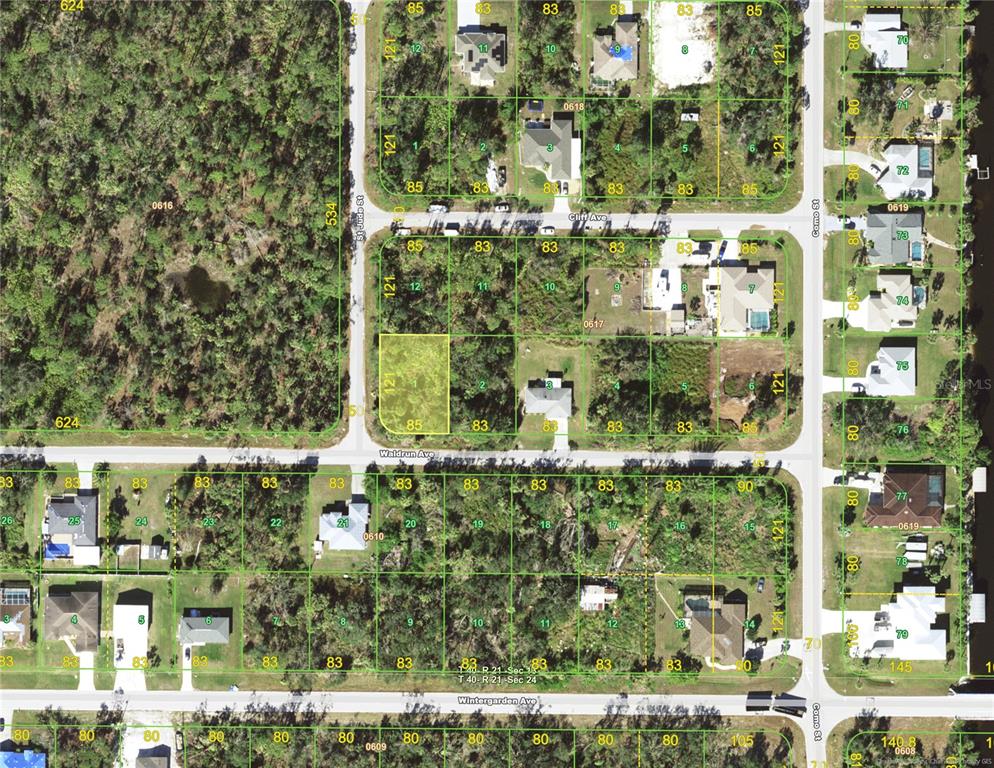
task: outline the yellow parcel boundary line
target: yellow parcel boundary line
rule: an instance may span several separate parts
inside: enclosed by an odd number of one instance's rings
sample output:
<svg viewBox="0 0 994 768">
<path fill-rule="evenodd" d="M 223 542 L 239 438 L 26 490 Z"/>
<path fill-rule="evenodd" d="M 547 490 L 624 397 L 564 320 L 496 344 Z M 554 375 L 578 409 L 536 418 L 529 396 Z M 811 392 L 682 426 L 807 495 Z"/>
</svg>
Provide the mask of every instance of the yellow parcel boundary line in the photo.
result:
<svg viewBox="0 0 994 768">
<path fill-rule="evenodd" d="M 380 402 L 377 410 L 380 423 L 388 433 L 401 435 L 446 435 L 450 433 L 450 334 L 414 334 L 382 333 L 379 340 L 378 377 Z M 425 380 L 432 371 L 416 371 L 413 382 L 405 382 L 406 374 L 412 370 L 411 364 L 416 361 L 443 367 L 444 381 Z M 417 412 L 407 412 L 410 404 L 398 403 L 391 396 L 398 390 L 404 394 L 423 398 L 424 408 Z M 384 358 L 393 355 L 400 357 L 400 368 L 408 367 L 405 371 L 384 371 Z M 396 428 L 401 422 L 405 425 L 404 429 L 392 428 L 384 419 L 384 414 L 399 406 L 401 414 L 397 419 L 390 419 Z M 444 351 L 444 359 L 430 359 L 439 344 Z M 431 384 L 437 384 L 440 389 L 444 388 L 444 404 L 439 392 L 432 392 Z M 413 387 L 411 391 L 404 391 L 404 382 Z M 426 349 L 418 349 L 419 343 L 425 343 Z M 444 425 L 438 416 L 444 413 Z M 396 350 L 386 348 L 394 345 L 398 346 Z M 436 370 L 434 375 L 439 375 L 441 371 Z"/>
</svg>

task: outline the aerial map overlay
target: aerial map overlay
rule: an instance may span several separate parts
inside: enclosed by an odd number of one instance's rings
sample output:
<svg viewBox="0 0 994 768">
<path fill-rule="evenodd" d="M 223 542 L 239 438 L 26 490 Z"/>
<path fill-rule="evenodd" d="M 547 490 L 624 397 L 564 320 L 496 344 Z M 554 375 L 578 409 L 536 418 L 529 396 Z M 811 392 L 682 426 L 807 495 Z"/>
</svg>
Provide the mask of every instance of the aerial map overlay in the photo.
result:
<svg viewBox="0 0 994 768">
<path fill-rule="evenodd" d="M 994 2 L 973 0 L 2 0 L 0 21 L 0 768 L 632 768 L 977 768 L 994 765 L 994 452 L 994 131 Z"/>
</svg>

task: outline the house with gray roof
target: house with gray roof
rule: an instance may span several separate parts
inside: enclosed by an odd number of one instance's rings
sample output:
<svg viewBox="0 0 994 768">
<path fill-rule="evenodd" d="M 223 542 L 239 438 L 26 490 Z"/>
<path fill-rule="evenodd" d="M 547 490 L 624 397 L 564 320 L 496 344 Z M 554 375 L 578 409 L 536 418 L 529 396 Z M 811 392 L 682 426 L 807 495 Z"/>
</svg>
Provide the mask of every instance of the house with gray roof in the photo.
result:
<svg viewBox="0 0 994 768">
<path fill-rule="evenodd" d="M 573 383 L 563 380 L 563 373 L 558 371 L 548 371 L 546 377 L 528 381 L 523 393 L 525 415 L 541 415 L 544 420 L 555 425 L 555 432 L 553 438 L 553 450 L 567 450 L 569 446 L 568 439 L 568 427 L 573 408 Z"/>
<path fill-rule="evenodd" d="M 593 55 L 590 72 L 591 76 L 591 85 L 596 88 L 609 88 L 617 82 L 637 79 L 639 66 L 639 17 L 632 15 L 618 17 L 612 28 L 597 31 L 593 38 Z"/>
<path fill-rule="evenodd" d="M 44 556 L 46 560 L 61 559 L 72 559 L 76 565 L 98 565 L 100 557 L 98 543 L 98 494 L 96 490 L 81 490 L 77 495 L 52 496 L 48 499 L 43 524 Z"/>
<path fill-rule="evenodd" d="M 188 609 L 180 619 L 178 636 L 180 645 L 228 644 L 230 636 L 230 617 L 221 615 L 216 615 L 209 609 Z"/>
<path fill-rule="evenodd" d="M 100 630 L 100 617 L 101 587 L 99 583 L 71 585 L 53 585 L 49 590 L 44 602 L 44 640 L 49 641 L 66 640 L 77 653 L 96 651 L 99 644 Z"/>
<path fill-rule="evenodd" d="M 169 755 L 139 755 L 136 760 L 135 764 L 135 768 L 170 768 Z"/>
<path fill-rule="evenodd" d="M 485 28 L 475 25 L 460 28 L 455 35 L 455 51 L 461 58 L 461 69 L 464 74 L 468 75 L 473 86 L 484 87 L 491 87 L 495 85 L 497 75 L 506 71 L 508 53 L 507 46 L 507 37 L 505 31 L 498 27 Z"/>
<path fill-rule="evenodd" d="M 574 130 L 573 115 L 566 113 L 555 115 L 549 120 L 527 120 L 520 144 L 521 159 L 522 165 L 541 170 L 550 182 L 570 182 L 580 179 L 581 140 Z"/>
<path fill-rule="evenodd" d="M 908 199 L 929 200 L 933 195 L 934 157 L 934 146 L 927 143 L 892 142 L 883 149 L 884 160 L 889 164 L 876 181 L 887 200 Z"/>
<path fill-rule="evenodd" d="M 568 419 L 572 416 L 572 383 L 563 381 L 562 373 L 556 372 L 549 372 L 546 378 L 529 381 L 524 393 L 524 403 L 525 413 L 543 415 L 547 420 Z"/>
<path fill-rule="evenodd" d="M 134 768 L 171 768 L 171 750 L 169 746 L 165 744 L 159 744 L 155 746 L 143 749 L 139 749 L 135 758 Z"/>
<path fill-rule="evenodd" d="M 870 210 L 867 215 L 864 236 L 866 242 L 867 258 L 870 266 L 880 266 L 914 264 L 919 264 L 923 261 L 925 248 L 924 237 L 924 212 L 920 210 L 901 212 L 875 211 Z"/>
</svg>

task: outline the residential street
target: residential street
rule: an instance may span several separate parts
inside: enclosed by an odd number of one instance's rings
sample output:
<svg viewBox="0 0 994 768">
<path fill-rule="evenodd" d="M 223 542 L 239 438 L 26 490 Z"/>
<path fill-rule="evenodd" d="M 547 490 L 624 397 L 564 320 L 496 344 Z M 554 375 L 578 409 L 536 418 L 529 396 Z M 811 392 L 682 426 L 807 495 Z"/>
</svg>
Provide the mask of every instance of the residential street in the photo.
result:
<svg viewBox="0 0 994 768">
<path fill-rule="evenodd" d="M 803 418 L 800 436 L 791 446 L 762 455 L 767 467 L 781 468 L 796 477 L 802 492 L 801 584 L 803 637 L 816 640 L 800 654 L 803 673 L 791 693 L 808 699 L 808 711 L 801 721 L 809 764 L 821 766 L 826 759 L 827 736 L 834 725 L 863 711 L 886 716 L 952 717 L 986 719 L 994 717 L 992 697 L 960 695 L 921 697 L 846 697 L 835 692 L 826 679 L 821 639 L 824 634 L 842 632 L 842 625 L 825 625 L 822 601 L 823 554 L 822 517 L 824 484 L 832 473 L 823 470 L 822 400 L 823 396 L 823 231 L 813 237 L 812 211 L 822 208 L 824 163 L 839 160 L 823 146 L 824 105 L 821 93 L 825 77 L 824 49 L 821 44 L 809 44 L 805 52 L 804 83 L 812 94 L 810 107 L 803 111 L 803 144 L 796 162 L 803 175 L 802 200 L 786 214 L 647 214 L 611 216 L 612 228 L 642 234 L 719 228 L 727 238 L 753 227 L 790 232 L 803 248 Z M 561 715 L 660 714 L 670 711 L 716 711 L 724 715 L 745 715 L 745 695 L 688 694 L 645 696 L 589 694 L 483 694 L 482 698 L 518 697 L 518 702 L 460 702 L 465 694 L 359 691 L 293 694 L 268 692 L 200 692 L 191 690 L 186 674 L 183 691 L 134 691 L 115 697 L 107 692 L 3 690 L 0 715 L 10 721 L 11 710 L 49 707 L 55 702 L 67 709 L 96 711 L 111 698 L 125 706 L 137 723 L 159 711 L 186 712 L 267 705 L 312 708 L 345 717 L 350 713 L 397 714 L 426 708 L 442 713 L 505 714 L 524 711 Z M 365 338 L 367 330 L 363 299 L 367 276 L 365 243 L 358 243 L 351 266 L 349 377 L 348 433 L 337 445 L 317 450 L 250 447 L 124 446 L 47 447 L 30 450 L 52 463 L 69 462 L 90 466 L 97 462 L 187 465 L 203 460 L 211 464 L 259 462 L 340 464 L 362 473 L 372 463 L 382 466 L 400 463 L 365 430 Z M 519 450 L 504 452 L 434 450 L 433 459 L 526 464 L 554 459 L 561 468 L 643 465 L 737 467 L 754 465 L 755 452 L 735 450 L 708 452 L 575 451 L 564 453 Z M 359 27 L 350 68 L 352 144 L 349 162 L 354 175 L 352 211 L 362 197 L 363 227 L 367 237 L 390 225 L 397 214 L 376 208 L 367 191 L 363 158 L 367 141 L 364 97 L 370 87 L 364 66 L 366 46 L 363 27 Z M 527 216 L 451 212 L 447 214 L 404 213 L 402 227 L 423 228 L 458 222 L 463 229 L 474 227 L 508 231 L 526 221 L 570 231 L 574 224 L 566 212 Z M 813 1 L 804 16 L 812 41 L 823 41 L 825 32 L 839 25 L 825 25 L 823 4 Z M 365 14 L 368 2 L 352 2 L 353 13 Z M 428 458 L 403 458 L 404 463 L 422 465 Z"/>
</svg>

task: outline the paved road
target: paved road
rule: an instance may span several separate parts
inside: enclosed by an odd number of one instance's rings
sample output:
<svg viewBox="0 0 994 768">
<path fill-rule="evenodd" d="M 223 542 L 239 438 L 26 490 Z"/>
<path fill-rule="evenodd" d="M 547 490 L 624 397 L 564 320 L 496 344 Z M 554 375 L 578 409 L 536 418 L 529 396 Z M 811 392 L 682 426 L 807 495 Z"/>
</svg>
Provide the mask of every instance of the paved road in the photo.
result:
<svg viewBox="0 0 994 768">
<path fill-rule="evenodd" d="M 803 116 L 803 195 L 800 203 L 784 214 L 734 214 L 612 215 L 612 229 L 677 234 L 693 229 L 721 229 L 727 237 L 753 226 L 790 232 L 802 245 L 804 266 L 803 425 L 799 438 L 787 449 L 766 453 L 766 463 L 790 471 L 802 486 L 802 524 L 803 636 L 818 638 L 841 627 L 822 625 L 822 484 L 826 477 L 822 465 L 822 237 L 812 233 L 812 210 L 821 204 L 823 167 L 836 159 L 822 145 L 824 60 L 822 46 L 807 46 L 803 79 L 813 97 Z M 386 456 L 365 429 L 361 411 L 364 404 L 365 362 L 362 343 L 349 345 L 350 401 L 361 414 L 349 419 L 349 432 L 339 445 L 319 450 L 283 450 L 259 448 L 103 446 L 37 449 L 51 462 L 93 463 L 99 461 L 188 465 L 202 458 L 211 463 L 262 461 L 292 463 L 307 460 L 350 465 L 360 471 L 370 463 L 391 464 L 400 460 Z M 419 695 L 402 692 L 343 692 L 297 696 L 279 693 L 209 693 L 185 691 L 134 693 L 122 701 L 131 709 L 191 711 L 204 705 L 211 709 L 265 703 L 275 705 L 296 704 L 343 713 L 402 713 L 423 705 L 447 712 L 505 713 L 517 710 L 518 704 L 481 705 L 460 703 L 458 694 L 439 693 Z M 840 696 L 827 685 L 819 642 L 804 653 L 801 679 L 793 692 L 819 707 L 819 728 L 815 727 L 813 708 L 801 722 L 810 760 L 826 760 L 824 738 L 835 724 L 865 709 L 892 716 L 941 715 L 989 719 L 994 716 L 992 698 L 971 696 L 862 698 Z M 506 453 L 438 451 L 435 458 L 529 463 L 554 458 L 563 468 L 620 466 L 632 461 L 651 464 L 735 466 L 750 465 L 756 454 L 742 451 L 653 453 L 639 452 L 575 451 L 565 455 L 534 451 L 514 451 Z M 670 695 L 623 698 L 589 694 L 543 694 L 530 704 L 549 714 L 659 713 L 669 709 L 718 711 L 726 715 L 744 714 L 744 696 Z M 354 174 L 353 209 L 361 195 L 364 230 L 370 234 L 389 226 L 395 215 L 374 207 L 367 193 L 363 156 L 367 140 L 363 106 L 366 91 L 365 40 L 360 28 L 350 78 L 352 97 L 349 112 L 355 133 L 350 159 Z M 44 707 L 55 701 L 70 709 L 98 709 L 108 694 L 82 691 L 4 691 L 1 715 L 13 707 Z M 530 217 L 454 212 L 441 217 L 420 213 L 404 213 L 403 225 L 414 228 L 450 223 L 507 231 Z M 364 339 L 365 247 L 359 242 L 351 267 L 350 335 L 354 343 Z M 822 40 L 826 28 L 820 2 L 813 2 L 804 16 L 813 40 Z M 566 213 L 543 214 L 540 222 L 567 231 L 574 226 Z M 354 13 L 365 13 L 367 2 L 353 2 Z M 423 464 L 422 459 L 405 459 L 408 463 Z"/>
</svg>

